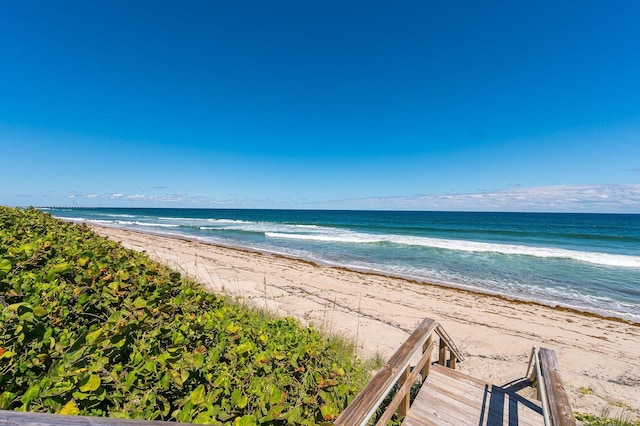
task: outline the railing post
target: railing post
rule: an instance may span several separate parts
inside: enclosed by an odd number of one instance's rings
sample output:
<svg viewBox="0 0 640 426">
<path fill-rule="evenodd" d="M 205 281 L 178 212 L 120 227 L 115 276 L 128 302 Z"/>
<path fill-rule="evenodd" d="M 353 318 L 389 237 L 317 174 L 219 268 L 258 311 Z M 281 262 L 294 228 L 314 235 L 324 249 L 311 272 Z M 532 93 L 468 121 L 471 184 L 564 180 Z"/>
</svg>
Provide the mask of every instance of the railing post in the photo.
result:
<svg viewBox="0 0 640 426">
<path fill-rule="evenodd" d="M 427 351 L 429 352 L 428 360 L 423 367 L 421 371 L 422 379 L 424 383 L 430 372 L 431 368 L 432 348 L 432 341 L 433 339 L 431 335 L 429 337 L 423 346 L 422 350 L 423 354 Z"/>
<path fill-rule="evenodd" d="M 409 410 L 410 406 L 410 391 L 407 391 L 401 401 L 396 411 L 398 419 L 401 420 L 405 417 Z M 410 366 L 407 367 L 402 374 L 398 380 L 398 387 L 399 389 L 406 383 L 410 376 Z"/>
<path fill-rule="evenodd" d="M 439 358 L 438 363 L 443 366 L 446 366 L 446 357 L 447 347 L 443 337 L 441 336 L 440 335 L 439 342 Z"/>
<path fill-rule="evenodd" d="M 450 365 L 449 365 L 451 369 L 455 369 L 456 365 L 456 358 L 455 354 L 451 353 L 450 356 Z"/>
</svg>

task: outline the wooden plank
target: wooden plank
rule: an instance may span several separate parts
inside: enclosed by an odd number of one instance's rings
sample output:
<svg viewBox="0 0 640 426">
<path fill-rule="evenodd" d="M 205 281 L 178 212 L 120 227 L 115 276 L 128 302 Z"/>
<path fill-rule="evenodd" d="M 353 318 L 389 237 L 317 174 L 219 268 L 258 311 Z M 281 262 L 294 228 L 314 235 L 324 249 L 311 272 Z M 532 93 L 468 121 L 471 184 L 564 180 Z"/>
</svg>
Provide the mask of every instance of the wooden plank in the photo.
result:
<svg viewBox="0 0 640 426">
<path fill-rule="evenodd" d="M 473 389 L 480 394 L 470 395 L 466 392 L 460 392 L 455 381 L 445 376 L 439 377 L 442 379 L 438 385 L 434 385 L 433 378 L 439 376 L 439 369 L 434 366 L 432 373 L 414 401 L 411 411 L 405 419 L 403 426 L 410 426 L 426 424 L 451 425 L 461 425 L 472 424 L 477 425 L 480 413 L 480 407 L 482 400 L 483 389 Z"/>
<path fill-rule="evenodd" d="M 339 425 L 351 426 L 365 424 L 396 382 L 399 374 L 408 366 L 416 350 L 421 348 L 432 332 L 437 324 L 434 320 L 427 318 L 420 324 L 389 360 L 339 416 L 335 421 L 335 425 Z"/>
<path fill-rule="evenodd" d="M 477 399 L 473 404 L 467 405 L 454 395 L 446 395 L 442 393 L 426 392 L 418 396 L 429 395 L 421 400 L 416 399 L 409 414 L 405 419 L 403 426 L 415 426 L 425 424 L 450 425 L 525 425 L 540 426 L 543 422 L 542 416 L 537 412 L 531 409 L 527 405 L 520 403 L 516 396 L 488 386 L 485 392 L 486 397 Z"/>
<path fill-rule="evenodd" d="M 454 387 L 454 383 L 450 381 L 442 381 L 439 383 L 429 381 L 428 387 L 433 394 L 434 395 L 441 395 L 444 397 L 449 397 L 468 407 L 474 407 L 480 409 L 483 397 L 486 392 L 486 385 L 482 388 L 476 388 L 471 390 Z"/>
<path fill-rule="evenodd" d="M 541 348 L 539 352 L 541 372 L 544 379 L 544 386 L 549 406 L 549 415 L 553 426 L 575 426 L 575 421 L 572 410 L 560 373 L 558 360 L 555 351 L 549 349 Z"/>
<path fill-rule="evenodd" d="M 471 386 L 477 387 L 478 386 L 483 387 L 487 383 L 484 381 L 463 373 L 455 370 L 434 365 L 433 368 L 438 370 L 439 374 L 438 376 L 434 376 L 434 378 L 443 377 L 449 377 L 459 382 L 463 383 L 467 383 Z"/>
<path fill-rule="evenodd" d="M 43 413 L 10 411 L 0 410 L 0 425 L 5 426 L 116 426 L 120 425 L 125 426 L 190 426 L 190 424 L 173 422 L 121 419 L 105 417 L 73 416 Z"/>
<path fill-rule="evenodd" d="M 460 392 L 455 381 L 440 373 L 445 368 L 435 365 L 430 376 L 416 398 L 411 411 L 405 420 L 404 425 L 410 426 L 416 424 L 421 424 L 426 421 L 436 424 L 478 424 L 473 422 L 469 419 L 477 415 L 480 411 L 471 406 L 476 401 L 482 401 L 477 395 L 471 395 L 467 392 Z"/>
<path fill-rule="evenodd" d="M 419 425 L 423 419 L 430 419 L 430 421 L 435 423 L 447 421 L 460 424 L 478 424 L 480 410 L 465 404 L 457 398 L 455 394 L 430 391 L 425 391 L 419 398 L 417 397 L 413 404 L 412 409 L 405 419 L 403 425 L 408 426 Z"/>
<path fill-rule="evenodd" d="M 481 426 L 492 425 L 525 425 L 538 426 L 543 423 L 540 406 L 536 403 L 514 393 L 510 393 L 498 386 L 494 386 L 472 377 L 435 364 L 430 374 L 414 401 L 408 414 L 403 422 L 403 426 L 433 425 L 477 425 Z"/>
</svg>

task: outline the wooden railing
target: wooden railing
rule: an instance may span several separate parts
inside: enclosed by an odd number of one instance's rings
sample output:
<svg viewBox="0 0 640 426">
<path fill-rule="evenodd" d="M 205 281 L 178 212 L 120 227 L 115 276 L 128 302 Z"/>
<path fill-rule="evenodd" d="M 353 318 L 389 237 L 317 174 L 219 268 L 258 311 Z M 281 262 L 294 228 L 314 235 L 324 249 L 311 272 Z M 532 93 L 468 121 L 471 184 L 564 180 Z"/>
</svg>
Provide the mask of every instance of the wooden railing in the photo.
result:
<svg viewBox="0 0 640 426">
<path fill-rule="evenodd" d="M 538 398 L 541 402 L 545 426 L 575 426 L 575 422 L 572 410 L 560 373 L 558 360 L 555 351 L 549 349 L 543 348 L 538 349 L 534 346 L 532 350 L 526 374 L 536 388 Z"/>
<path fill-rule="evenodd" d="M 428 376 L 431 367 L 433 347 L 433 335 L 434 331 L 439 337 L 439 350 L 438 363 L 455 369 L 456 362 L 464 359 L 443 328 L 434 319 L 426 318 L 422 322 L 382 368 L 339 416 L 334 425 L 347 426 L 366 425 L 373 416 L 392 389 L 397 386 L 396 393 L 379 418 L 376 425 L 386 425 L 395 412 L 400 420 L 404 417 L 410 408 L 410 394 L 412 386 L 420 373 L 423 381 Z M 411 369 L 411 362 L 416 356 L 420 357 L 415 366 Z M 450 356 L 447 363 L 447 351 Z"/>
<path fill-rule="evenodd" d="M 77 416 L 43 413 L 10 411 L 0 410 L 0 425 L 5 426 L 102 426 L 191 426 L 190 424 L 173 422 L 121 419 L 115 418 L 91 416 Z"/>
</svg>

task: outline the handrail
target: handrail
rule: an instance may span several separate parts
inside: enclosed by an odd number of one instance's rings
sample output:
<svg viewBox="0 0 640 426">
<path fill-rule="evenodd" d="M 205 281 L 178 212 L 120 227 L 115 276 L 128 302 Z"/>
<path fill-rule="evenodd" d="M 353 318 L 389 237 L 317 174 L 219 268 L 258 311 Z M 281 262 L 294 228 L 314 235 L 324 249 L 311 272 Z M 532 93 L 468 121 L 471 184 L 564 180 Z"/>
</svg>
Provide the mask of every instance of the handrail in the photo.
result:
<svg viewBox="0 0 640 426">
<path fill-rule="evenodd" d="M 454 354 L 457 360 L 463 362 L 464 358 L 457 347 L 448 334 L 440 324 L 438 324 L 435 330 L 439 337 L 443 339 L 448 347 L 452 354 Z"/>
<path fill-rule="evenodd" d="M 575 422 L 569 401 L 560 376 L 557 358 L 555 352 L 549 349 L 543 348 L 539 351 L 537 347 L 533 346 L 526 374 L 537 387 L 538 396 L 541 402 L 544 421 L 545 426 L 575 426 Z M 532 365 L 532 363 L 534 367 L 530 377 L 529 374 Z"/>
<path fill-rule="evenodd" d="M 423 381 L 429 372 L 431 366 L 433 343 L 432 334 L 435 330 L 440 337 L 440 347 L 448 348 L 451 354 L 451 367 L 455 367 L 455 358 L 462 360 L 458 350 L 444 330 L 435 320 L 426 317 L 421 323 L 381 369 L 337 418 L 334 424 L 338 426 L 363 426 L 367 424 L 392 389 L 397 385 L 397 392 L 379 419 L 377 425 L 385 425 L 396 411 L 401 419 L 409 409 L 411 387 L 421 372 Z M 410 363 L 418 353 L 421 358 L 412 370 Z M 443 359 L 439 359 L 440 363 L 445 363 Z"/>
<path fill-rule="evenodd" d="M 551 422 L 552 426 L 575 426 L 575 421 L 569 399 L 560 374 L 559 365 L 555 351 L 548 349 L 540 348 L 539 355 L 541 372 L 544 378 L 543 383 L 547 397 Z"/>
<path fill-rule="evenodd" d="M 529 360 L 527 368 L 525 375 L 525 377 L 530 379 L 532 382 L 533 374 L 534 373 L 529 374 L 531 367 L 532 363 L 534 359 L 535 352 L 536 346 L 533 346 L 532 349 L 529 359 Z"/>
<path fill-rule="evenodd" d="M 532 350 L 533 355 L 535 372 L 537 380 L 535 382 L 537 386 L 538 395 L 540 399 L 542 408 L 544 422 L 545 426 L 550 426 L 551 424 L 548 411 L 548 402 L 547 398 L 546 389 L 543 383 L 544 378 L 541 372 L 538 350 L 535 345 Z"/>
</svg>

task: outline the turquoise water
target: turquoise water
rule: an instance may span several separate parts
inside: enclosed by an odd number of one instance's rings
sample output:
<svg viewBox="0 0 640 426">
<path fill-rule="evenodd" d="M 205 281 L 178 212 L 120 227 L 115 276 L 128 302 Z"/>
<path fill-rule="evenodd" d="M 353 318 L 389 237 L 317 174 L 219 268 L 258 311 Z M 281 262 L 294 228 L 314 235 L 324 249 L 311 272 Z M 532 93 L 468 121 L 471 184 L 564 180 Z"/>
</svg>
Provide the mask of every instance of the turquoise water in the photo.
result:
<svg viewBox="0 0 640 426">
<path fill-rule="evenodd" d="M 550 305 L 559 305 L 640 322 L 640 215 L 425 212 L 181 209 L 49 209 L 56 217 L 148 232 L 192 237 L 206 242 L 278 253 L 322 263 L 410 278 L 535 301 Z"/>
</svg>

